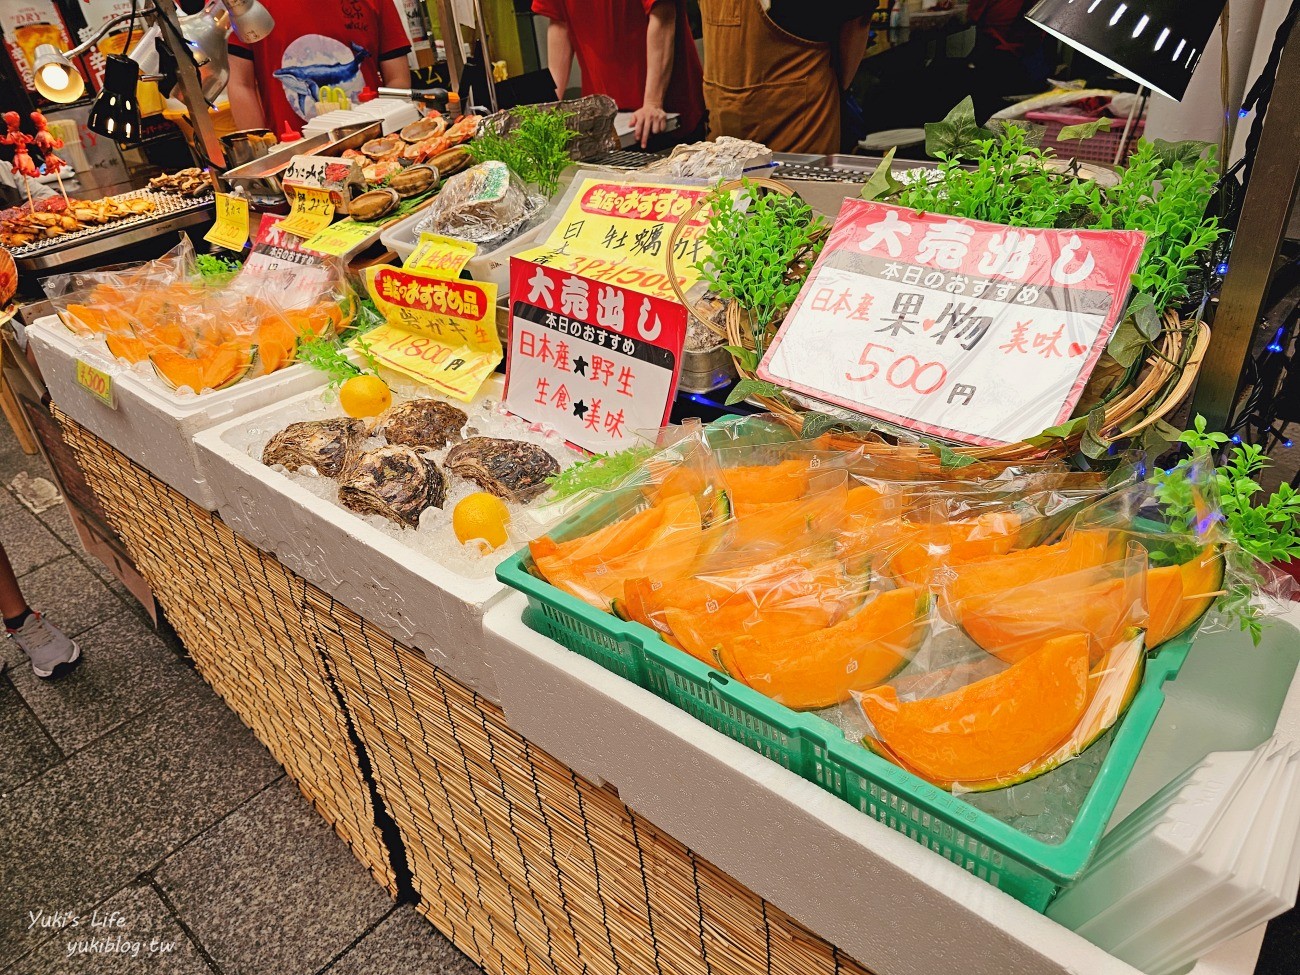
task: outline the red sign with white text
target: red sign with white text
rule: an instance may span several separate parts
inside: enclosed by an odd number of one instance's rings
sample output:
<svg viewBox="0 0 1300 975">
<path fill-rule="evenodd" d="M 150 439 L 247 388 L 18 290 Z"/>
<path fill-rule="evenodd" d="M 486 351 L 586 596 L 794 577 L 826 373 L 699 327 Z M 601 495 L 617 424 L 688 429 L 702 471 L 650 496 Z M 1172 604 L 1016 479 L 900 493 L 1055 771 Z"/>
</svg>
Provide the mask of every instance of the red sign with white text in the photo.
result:
<svg viewBox="0 0 1300 975">
<path fill-rule="evenodd" d="M 1145 237 L 1139 232 L 1012 228 L 853 199 L 845 201 L 824 249 L 757 372 L 769 381 L 918 432 L 968 444 L 987 446 L 1019 442 L 1069 418 L 1120 317 Z"/>
<path fill-rule="evenodd" d="M 686 332 L 686 309 L 678 303 L 517 258 L 511 259 L 511 348 L 507 367 L 504 406 L 522 417 L 554 428 L 572 444 L 594 452 L 620 451 L 631 444 L 635 430 L 661 426 L 667 421 L 675 393 Z"/>
</svg>

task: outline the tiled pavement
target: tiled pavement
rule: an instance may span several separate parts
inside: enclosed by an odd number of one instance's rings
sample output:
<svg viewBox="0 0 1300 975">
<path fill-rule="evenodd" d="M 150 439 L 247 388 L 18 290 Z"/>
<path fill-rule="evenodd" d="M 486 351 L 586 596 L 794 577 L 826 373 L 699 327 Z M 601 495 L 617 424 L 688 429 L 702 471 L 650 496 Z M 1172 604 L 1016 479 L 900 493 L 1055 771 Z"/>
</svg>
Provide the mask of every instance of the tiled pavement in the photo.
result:
<svg viewBox="0 0 1300 975">
<path fill-rule="evenodd" d="M 99 563 L 82 550 L 62 505 L 33 516 L 6 487 L 20 471 L 48 477 L 42 460 L 21 455 L 6 424 L 0 421 L 0 534 L 28 600 L 78 640 L 85 658 L 71 675 L 54 683 L 37 681 L 16 647 L 0 639 L 0 657 L 9 665 L 0 678 L 0 975 L 478 975 L 480 970 L 408 906 L 395 906 L 251 734 L 199 678 L 177 644 L 157 633 L 142 609 Z M 68 913 L 82 919 L 78 927 L 57 926 Z"/>
<path fill-rule="evenodd" d="M 6 425 L 0 425 L 0 534 L 29 600 L 77 638 L 86 658 L 74 673 L 53 685 L 36 681 L 16 648 L 1 640 L 0 653 L 10 666 L 0 678 L 0 975 L 477 975 L 479 970 L 408 906 L 395 907 L 250 733 L 196 675 L 180 648 L 156 633 L 140 607 L 100 564 L 82 551 L 62 506 L 32 516 L 6 487 L 20 471 L 46 477 L 43 461 L 21 455 Z M 1295 912 L 1271 925 L 1258 975 L 1291 975 L 1300 970 L 1300 919 Z M 75 928 L 57 926 L 69 913 L 84 920 Z"/>
</svg>

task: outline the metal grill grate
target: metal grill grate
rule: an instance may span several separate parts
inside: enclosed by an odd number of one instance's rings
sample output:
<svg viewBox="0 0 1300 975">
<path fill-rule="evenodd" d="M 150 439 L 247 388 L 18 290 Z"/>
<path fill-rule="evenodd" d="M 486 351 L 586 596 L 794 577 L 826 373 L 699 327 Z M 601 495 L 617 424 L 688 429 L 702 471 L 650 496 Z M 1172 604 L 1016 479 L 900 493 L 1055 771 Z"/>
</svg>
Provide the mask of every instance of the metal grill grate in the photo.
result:
<svg viewBox="0 0 1300 975">
<path fill-rule="evenodd" d="M 184 213 L 200 210 L 213 204 L 213 196 L 210 192 L 199 197 L 183 197 L 178 194 L 142 189 L 118 195 L 110 198 L 116 200 L 146 198 L 155 201 L 155 208 L 152 212 L 123 217 L 102 225 L 86 226 L 81 229 L 10 249 L 12 256 L 17 260 L 45 256 L 101 237 L 108 238 L 126 229 L 140 227 Z"/>
</svg>

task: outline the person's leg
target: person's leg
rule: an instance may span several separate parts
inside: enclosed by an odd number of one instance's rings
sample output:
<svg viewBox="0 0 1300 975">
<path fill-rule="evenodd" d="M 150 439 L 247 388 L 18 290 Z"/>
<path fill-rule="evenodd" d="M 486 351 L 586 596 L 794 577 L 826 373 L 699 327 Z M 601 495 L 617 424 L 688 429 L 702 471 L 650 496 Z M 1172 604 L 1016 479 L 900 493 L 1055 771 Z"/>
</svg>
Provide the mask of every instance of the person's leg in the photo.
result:
<svg viewBox="0 0 1300 975">
<path fill-rule="evenodd" d="M 59 676 L 68 670 L 79 660 L 80 654 L 78 645 L 27 605 L 6 552 L 0 545 L 0 612 L 3 616 L 7 635 L 27 654 L 36 677 L 44 679 Z"/>
</svg>

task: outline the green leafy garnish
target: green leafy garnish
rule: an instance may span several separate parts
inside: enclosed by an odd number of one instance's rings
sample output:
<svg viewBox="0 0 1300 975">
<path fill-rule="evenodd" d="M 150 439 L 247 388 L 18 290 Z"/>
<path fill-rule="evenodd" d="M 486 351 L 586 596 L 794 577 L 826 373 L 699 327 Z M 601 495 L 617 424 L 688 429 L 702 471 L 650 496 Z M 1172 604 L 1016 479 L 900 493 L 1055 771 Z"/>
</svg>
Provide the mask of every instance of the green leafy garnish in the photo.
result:
<svg viewBox="0 0 1300 975">
<path fill-rule="evenodd" d="M 332 388 L 359 374 L 364 371 L 350 361 L 337 339 L 312 337 L 301 340 L 298 347 L 298 359 L 324 373 L 329 379 L 328 386 Z"/>
<path fill-rule="evenodd" d="M 486 125 L 474 141 L 464 147 L 476 163 L 494 160 L 502 162 L 525 182 L 535 185 L 539 191 L 549 197 L 557 192 L 559 175 L 570 162 L 569 145 L 579 134 L 567 126 L 572 114 L 553 110 L 541 110 L 533 106 L 521 106 L 510 111 L 508 119 Z M 501 130 L 508 128 L 504 135 Z"/>
<path fill-rule="evenodd" d="M 237 261 L 210 254 L 200 254 L 195 257 L 195 267 L 197 272 L 206 284 L 219 286 L 225 284 L 242 269 L 242 265 Z"/>
<path fill-rule="evenodd" d="M 1223 614 L 1237 619 L 1243 631 L 1249 631 L 1256 645 L 1259 641 L 1262 625 L 1252 594 L 1256 574 L 1251 559 L 1267 562 L 1288 562 L 1300 557 L 1300 493 L 1285 482 L 1260 503 L 1256 500 L 1262 489 L 1256 477 L 1270 462 L 1262 447 L 1252 444 L 1236 444 L 1212 473 L 1222 520 L 1235 544 L 1250 558 L 1236 560 L 1240 578 L 1230 584 L 1218 607 Z M 1230 441 L 1225 434 L 1207 431 L 1205 417 L 1197 415 L 1192 429 L 1183 432 L 1177 439 L 1193 452 L 1168 471 L 1159 471 L 1153 476 L 1154 492 L 1172 532 L 1196 537 L 1204 535 L 1204 505 L 1197 482 L 1197 469 Z M 1199 545 L 1188 543 L 1169 551 L 1152 553 L 1152 562 L 1183 562 L 1195 555 Z"/>
<path fill-rule="evenodd" d="M 553 494 L 553 500 L 561 501 L 589 492 L 607 490 L 616 486 L 638 471 L 653 452 L 651 445 L 644 445 L 609 454 L 597 454 L 576 463 L 550 478 L 547 482 Z"/>
<path fill-rule="evenodd" d="M 799 198 L 761 193 L 747 180 L 736 194 L 717 188 L 707 197 L 710 219 L 703 238 L 712 255 L 695 265 L 713 293 L 724 301 L 736 301 L 749 315 L 755 363 L 766 347 L 775 321 L 793 302 L 824 243 L 825 221 Z"/>
</svg>

